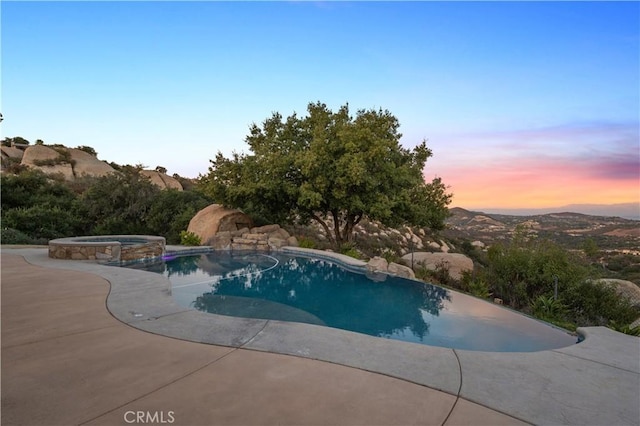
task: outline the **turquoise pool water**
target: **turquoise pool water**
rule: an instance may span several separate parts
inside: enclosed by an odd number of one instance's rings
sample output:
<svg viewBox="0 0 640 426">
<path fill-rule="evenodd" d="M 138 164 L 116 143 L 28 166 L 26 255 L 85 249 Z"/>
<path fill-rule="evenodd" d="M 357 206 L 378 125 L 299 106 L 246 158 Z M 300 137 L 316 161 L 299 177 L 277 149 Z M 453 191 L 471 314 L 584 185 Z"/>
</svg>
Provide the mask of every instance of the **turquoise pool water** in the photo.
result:
<svg viewBox="0 0 640 426">
<path fill-rule="evenodd" d="M 527 352 L 563 347 L 576 343 L 576 337 L 549 325 L 507 309 L 470 296 L 425 283 L 382 275 L 370 276 L 349 271 L 330 261 L 280 254 L 216 253 L 179 257 L 143 268 L 166 275 L 172 283 L 172 295 L 178 304 L 214 314 L 307 323 L 347 330 L 379 337 L 457 349 L 506 352 Z"/>
</svg>

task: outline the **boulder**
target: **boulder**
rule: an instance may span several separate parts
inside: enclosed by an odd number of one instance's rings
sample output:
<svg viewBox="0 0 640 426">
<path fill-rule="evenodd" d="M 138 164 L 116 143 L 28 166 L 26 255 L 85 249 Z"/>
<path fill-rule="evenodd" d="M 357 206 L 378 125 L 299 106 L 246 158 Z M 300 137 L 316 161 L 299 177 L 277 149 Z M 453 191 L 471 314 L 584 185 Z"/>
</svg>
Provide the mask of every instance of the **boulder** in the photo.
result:
<svg viewBox="0 0 640 426">
<path fill-rule="evenodd" d="M 55 162 L 59 159 L 60 155 L 55 149 L 42 145 L 34 145 L 28 147 L 24 152 L 21 164 L 36 169 L 40 170 L 46 174 L 50 175 L 55 174 L 62 174 L 66 180 L 74 180 L 74 174 L 72 166 L 70 163 L 63 163 L 48 165 L 42 165 L 42 162 L 47 161 Z"/>
<path fill-rule="evenodd" d="M 150 179 L 151 183 L 163 189 L 175 189 L 181 191 L 183 190 L 183 188 L 179 181 L 174 178 L 167 175 L 154 170 L 143 170 L 141 173 Z"/>
<path fill-rule="evenodd" d="M 212 204 L 199 211 L 190 221 L 187 231 L 192 232 L 199 236 L 203 245 L 230 245 L 233 234 L 241 228 L 250 228 L 253 224 L 251 218 L 240 210 L 226 208 L 218 204 Z M 215 239 L 216 233 L 227 231 L 230 233 L 219 239 Z M 229 240 L 227 244 L 227 237 Z"/>
<path fill-rule="evenodd" d="M 377 256 L 371 258 L 368 263 L 367 266 L 367 270 L 370 271 L 377 271 L 386 272 L 388 269 L 388 265 L 389 267 L 387 260 L 381 257 Z"/>
<path fill-rule="evenodd" d="M 73 166 L 74 174 L 77 178 L 84 175 L 101 177 L 114 172 L 114 169 L 109 164 L 86 152 L 79 149 L 68 149 L 74 162 Z"/>
<path fill-rule="evenodd" d="M 613 288 L 619 295 L 628 299 L 631 304 L 635 306 L 640 306 L 640 286 L 630 281 L 619 279 L 614 279 L 609 278 L 605 279 L 599 279 L 598 281 L 604 284 Z"/>
<path fill-rule="evenodd" d="M 22 157 L 21 164 L 33 168 L 38 169 L 47 174 L 51 174 L 62 173 L 67 180 L 72 180 L 83 175 L 101 177 L 115 171 L 110 165 L 94 156 L 80 149 L 61 148 L 69 154 L 70 163 L 64 162 L 52 165 L 42 165 L 42 161 L 59 161 L 61 155 L 57 150 L 45 145 L 34 145 L 26 148 Z"/>
<path fill-rule="evenodd" d="M 436 242 L 429 242 L 428 246 L 433 249 L 439 250 L 441 249 L 440 245 Z"/>
<path fill-rule="evenodd" d="M 478 248 L 482 249 L 485 248 L 485 244 L 481 241 L 477 240 L 471 243 L 472 246 Z"/>
<path fill-rule="evenodd" d="M 24 151 L 16 147 L 14 147 L 0 146 L 0 150 L 2 154 L 3 157 L 7 157 L 12 158 L 17 160 L 21 160 L 23 156 L 24 152 Z"/>
<path fill-rule="evenodd" d="M 231 232 L 227 231 L 223 231 L 216 234 L 211 237 L 205 244 L 210 246 L 216 250 L 230 250 L 231 248 L 232 239 Z"/>
<path fill-rule="evenodd" d="M 413 256 L 413 264 L 414 268 L 419 265 L 421 265 L 430 270 L 434 270 L 435 271 L 438 266 L 444 264 L 449 268 L 449 274 L 452 279 L 460 280 L 464 271 L 473 271 L 473 261 L 468 257 L 462 254 L 456 253 L 441 253 L 415 252 L 413 254 L 409 253 L 401 257 L 410 264 Z"/>
<path fill-rule="evenodd" d="M 404 278 L 415 279 L 415 275 L 414 271 L 410 268 L 406 266 L 391 262 L 388 266 L 388 273 Z"/>
<path fill-rule="evenodd" d="M 23 152 L 21 149 L 14 147 L 0 146 L 0 166 L 3 171 L 7 168 L 13 164 L 17 164 L 21 163 Z"/>
</svg>

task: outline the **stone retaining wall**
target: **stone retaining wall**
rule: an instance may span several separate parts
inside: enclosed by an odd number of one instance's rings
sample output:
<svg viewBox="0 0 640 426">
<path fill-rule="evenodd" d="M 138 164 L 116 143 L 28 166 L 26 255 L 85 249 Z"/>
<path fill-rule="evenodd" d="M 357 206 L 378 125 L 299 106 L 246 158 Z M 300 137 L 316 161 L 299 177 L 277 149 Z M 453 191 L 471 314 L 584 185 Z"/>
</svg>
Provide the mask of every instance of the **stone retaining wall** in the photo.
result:
<svg viewBox="0 0 640 426">
<path fill-rule="evenodd" d="M 246 228 L 236 231 L 225 231 L 216 233 L 210 240 L 210 246 L 216 250 L 229 250 L 238 251 L 242 250 L 259 251 L 266 251 L 277 250 L 284 246 L 297 246 L 298 242 L 296 238 L 283 229 L 278 225 L 267 225 L 262 227 Z"/>
</svg>

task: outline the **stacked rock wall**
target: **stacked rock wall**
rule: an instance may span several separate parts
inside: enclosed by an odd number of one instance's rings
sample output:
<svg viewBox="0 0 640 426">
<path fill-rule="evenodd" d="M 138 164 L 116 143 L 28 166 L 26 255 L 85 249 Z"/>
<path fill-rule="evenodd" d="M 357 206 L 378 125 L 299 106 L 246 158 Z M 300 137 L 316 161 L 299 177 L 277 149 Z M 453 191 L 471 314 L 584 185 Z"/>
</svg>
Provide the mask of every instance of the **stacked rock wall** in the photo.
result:
<svg viewBox="0 0 640 426">
<path fill-rule="evenodd" d="M 209 245 L 216 250 L 252 250 L 265 251 L 276 250 L 284 246 L 297 246 L 298 242 L 296 238 L 292 236 L 278 225 L 267 225 L 262 227 L 246 228 L 236 231 L 225 231 L 219 232 L 212 236 L 209 241 Z"/>
</svg>

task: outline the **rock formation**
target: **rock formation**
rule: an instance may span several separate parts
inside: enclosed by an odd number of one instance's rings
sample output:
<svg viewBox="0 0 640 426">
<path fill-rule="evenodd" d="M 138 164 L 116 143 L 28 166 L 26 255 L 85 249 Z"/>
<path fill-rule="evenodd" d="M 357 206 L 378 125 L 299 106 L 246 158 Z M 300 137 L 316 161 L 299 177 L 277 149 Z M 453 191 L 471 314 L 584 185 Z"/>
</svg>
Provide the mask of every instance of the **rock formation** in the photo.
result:
<svg viewBox="0 0 640 426">
<path fill-rule="evenodd" d="M 72 181 L 83 176 L 100 177 L 116 171 L 106 162 L 87 152 L 80 149 L 58 146 L 32 145 L 23 150 L 15 147 L 1 146 L 3 168 L 8 166 L 11 161 L 19 161 L 22 165 L 39 170 L 48 175 L 62 174 L 66 180 Z M 182 186 L 178 180 L 163 173 L 153 170 L 142 170 L 142 174 L 150 179 L 151 183 L 163 189 L 172 189 L 183 190 Z"/>
<path fill-rule="evenodd" d="M 60 153 L 51 147 L 42 145 L 34 145 L 28 147 L 24 152 L 21 164 L 31 168 L 40 170 L 44 173 L 49 175 L 56 174 L 62 174 L 66 180 L 73 180 L 75 177 L 70 155 L 67 159 L 62 159 Z"/>
<path fill-rule="evenodd" d="M 21 149 L 14 147 L 3 146 L 5 145 L 1 146 L 0 145 L 0 150 L 3 160 L 6 158 L 9 158 L 22 161 L 21 160 L 22 158 L 24 153 Z M 4 160 L 3 163 L 4 165 Z"/>
<path fill-rule="evenodd" d="M 154 170 L 144 170 L 140 173 L 149 178 L 152 183 L 159 187 L 163 189 L 176 189 L 182 192 L 183 188 L 180 182 L 174 178 L 167 175 Z"/>
<path fill-rule="evenodd" d="M 199 211 L 190 221 L 187 231 L 195 234 L 200 238 L 202 245 L 212 245 L 214 236 L 218 233 L 225 232 L 236 232 L 245 228 L 247 233 L 254 223 L 249 216 L 239 210 L 226 208 L 219 204 L 212 204 Z M 231 238 L 231 234 L 227 237 Z"/>
<path fill-rule="evenodd" d="M 463 254 L 455 253 L 441 253 L 415 252 L 412 254 L 410 253 L 403 256 L 402 259 L 411 264 L 413 258 L 413 267 L 421 266 L 434 271 L 439 267 L 444 267 L 448 268 L 450 277 L 456 280 L 460 280 L 464 271 L 473 271 L 473 260 Z"/>
<path fill-rule="evenodd" d="M 415 275 L 413 270 L 409 267 L 392 262 L 393 263 L 388 263 L 386 259 L 376 256 L 369 260 L 367 265 L 368 277 L 372 273 L 381 272 L 390 274 L 405 278 L 415 279 Z M 383 281 L 381 280 L 376 280 L 375 277 L 370 277 L 376 281 Z"/>
</svg>

